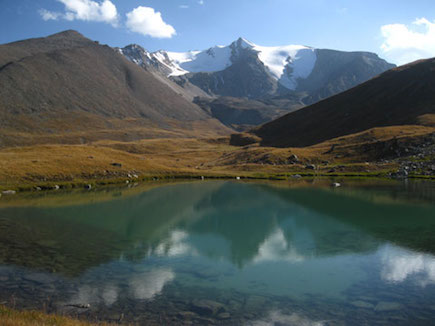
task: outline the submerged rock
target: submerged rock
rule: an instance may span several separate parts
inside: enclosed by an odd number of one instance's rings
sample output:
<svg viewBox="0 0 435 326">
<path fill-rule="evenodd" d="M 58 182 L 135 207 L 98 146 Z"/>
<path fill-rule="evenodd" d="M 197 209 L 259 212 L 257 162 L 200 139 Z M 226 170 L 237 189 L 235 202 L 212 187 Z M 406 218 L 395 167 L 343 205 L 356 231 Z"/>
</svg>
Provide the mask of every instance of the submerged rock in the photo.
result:
<svg viewBox="0 0 435 326">
<path fill-rule="evenodd" d="M 180 311 L 182 312 L 178 312 L 177 316 L 182 319 L 184 320 L 188 320 L 196 318 L 197 316 L 194 312 L 186 311 Z"/>
<path fill-rule="evenodd" d="M 402 308 L 402 306 L 400 303 L 394 302 L 380 302 L 376 305 L 375 310 L 376 311 L 380 312 L 389 311 L 398 310 Z"/>
<path fill-rule="evenodd" d="M 230 319 L 231 317 L 231 315 L 229 313 L 225 312 L 219 314 L 218 313 L 217 318 L 223 320 Z"/>
<path fill-rule="evenodd" d="M 369 309 L 373 309 L 375 306 L 373 304 L 363 301 L 359 300 L 357 301 L 351 302 L 351 305 L 358 308 Z"/>
<path fill-rule="evenodd" d="M 37 283 L 43 284 L 50 283 L 52 282 L 52 278 L 42 273 L 31 273 L 23 276 L 23 279 Z"/>
<path fill-rule="evenodd" d="M 223 304 L 214 301 L 208 300 L 194 300 L 192 303 L 192 310 L 197 313 L 201 315 L 207 315 L 209 316 L 214 315 L 225 312 L 225 309 Z"/>
</svg>

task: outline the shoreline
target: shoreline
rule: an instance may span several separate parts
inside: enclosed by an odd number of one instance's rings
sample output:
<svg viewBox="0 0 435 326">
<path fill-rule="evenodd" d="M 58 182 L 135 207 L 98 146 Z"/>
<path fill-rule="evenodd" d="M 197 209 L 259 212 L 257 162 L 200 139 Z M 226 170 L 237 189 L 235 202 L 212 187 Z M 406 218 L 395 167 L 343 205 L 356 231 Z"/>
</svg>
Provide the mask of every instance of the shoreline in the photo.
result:
<svg viewBox="0 0 435 326">
<path fill-rule="evenodd" d="M 22 310 L 8 307 L 3 304 L 0 304 L 0 318 L 2 325 L 7 326 L 44 326 L 48 325 L 65 326 L 87 326 L 96 325 L 103 326 L 118 325 L 111 323 L 103 322 L 99 322 L 95 323 L 88 321 L 76 319 L 66 316 L 51 314 L 42 311 L 36 310 Z"/>
<path fill-rule="evenodd" d="M 97 188 L 102 188 L 112 186 L 144 184 L 155 181 L 166 181 L 179 180 L 183 181 L 196 180 L 265 180 L 276 181 L 293 180 L 311 178 L 326 178 L 335 179 L 339 178 L 354 179 L 373 179 L 396 180 L 404 180 L 408 179 L 417 180 L 426 180 L 430 181 L 435 180 L 435 175 L 410 175 L 406 177 L 391 177 L 385 172 L 359 173 L 346 172 L 340 173 L 308 173 L 306 172 L 278 173 L 253 172 L 249 173 L 210 174 L 167 174 L 163 175 L 159 174 L 141 177 L 104 179 L 72 180 L 59 181 L 35 182 L 18 183 L 14 185 L 7 186 L 0 183 L 0 197 L 5 196 L 11 196 L 17 193 L 24 193 L 44 191 L 51 191 L 77 189 L 85 189 L 89 190 Z"/>
</svg>

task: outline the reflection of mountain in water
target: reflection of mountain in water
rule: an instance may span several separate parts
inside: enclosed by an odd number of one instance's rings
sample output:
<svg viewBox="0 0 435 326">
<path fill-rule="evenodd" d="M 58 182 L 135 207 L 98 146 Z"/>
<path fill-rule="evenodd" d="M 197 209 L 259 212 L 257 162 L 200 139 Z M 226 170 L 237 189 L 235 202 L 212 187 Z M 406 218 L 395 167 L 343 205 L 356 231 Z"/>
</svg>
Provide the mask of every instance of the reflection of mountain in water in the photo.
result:
<svg viewBox="0 0 435 326">
<path fill-rule="evenodd" d="M 199 255 L 214 259 L 224 259 L 242 268 L 247 264 L 271 261 L 301 262 L 314 257 L 342 255 L 347 253 L 374 252 L 384 240 L 393 241 L 399 245 L 435 253 L 432 242 L 428 240 L 435 232 L 434 207 L 430 206 L 380 204 L 342 195 L 337 191 L 322 190 L 309 188 L 285 189 L 268 186 L 226 182 L 206 182 L 165 186 L 148 191 L 134 197 L 115 199 L 109 202 L 58 208 L 10 208 L 0 210 L 0 263 L 11 263 L 58 272 L 67 275 L 75 275 L 88 269 L 123 257 L 130 260 L 135 260 L 149 256 L 168 256 Z M 427 233 L 421 235 L 422 228 Z"/>
<path fill-rule="evenodd" d="M 435 254 L 435 244 L 433 240 L 435 236 L 435 207 L 430 204 L 426 205 L 403 202 L 389 203 L 385 201 L 385 197 L 397 198 L 399 192 L 403 197 L 403 188 L 392 187 L 380 193 L 378 189 L 365 189 L 358 192 L 352 192 L 352 196 L 346 196 L 347 190 L 329 191 L 318 189 L 292 189 L 283 191 L 270 187 L 269 189 L 282 199 L 307 208 L 314 214 L 323 214 L 354 228 L 365 238 L 369 235 L 383 242 L 385 241 L 392 242 L 398 245 L 425 252 Z M 427 195 L 428 191 L 425 184 L 420 184 L 422 191 Z M 381 195 L 385 202 L 377 202 L 375 195 Z M 415 198 L 416 187 L 419 183 L 415 183 L 411 190 Z M 355 243 L 358 247 L 361 241 L 355 238 Z M 370 192 L 372 196 L 366 196 Z"/>
</svg>

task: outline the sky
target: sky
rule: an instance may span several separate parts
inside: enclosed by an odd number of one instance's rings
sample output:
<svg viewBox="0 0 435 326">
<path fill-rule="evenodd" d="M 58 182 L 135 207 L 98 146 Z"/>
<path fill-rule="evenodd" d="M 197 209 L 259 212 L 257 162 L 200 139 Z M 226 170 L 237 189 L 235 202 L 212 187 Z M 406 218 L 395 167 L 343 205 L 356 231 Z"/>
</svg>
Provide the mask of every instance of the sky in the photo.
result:
<svg viewBox="0 0 435 326">
<path fill-rule="evenodd" d="M 45 36 L 69 29 L 74 29 L 89 38 L 111 46 L 122 47 L 135 42 L 150 51 L 162 49 L 173 51 L 203 50 L 215 45 L 227 45 L 241 37 L 261 46 L 271 46 L 295 44 L 348 51 L 371 51 L 392 63 L 403 64 L 422 58 L 435 57 L 435 0 L 430 0 L 0 0 L 0 44 L 28 38 Z"/>
</svg>

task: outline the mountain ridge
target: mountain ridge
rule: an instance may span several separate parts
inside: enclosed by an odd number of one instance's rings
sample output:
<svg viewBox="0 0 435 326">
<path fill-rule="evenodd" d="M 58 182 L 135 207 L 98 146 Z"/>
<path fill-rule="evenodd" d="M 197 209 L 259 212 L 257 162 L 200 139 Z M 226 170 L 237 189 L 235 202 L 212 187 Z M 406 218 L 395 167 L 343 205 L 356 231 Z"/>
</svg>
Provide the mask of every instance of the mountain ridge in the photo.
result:
<svg viewBox="0 0 435 326">
<path fill-rule="evenodd" d="M 347 91 L 331 97 L 267 123 L 251 131 L 262 139 L 261 143 L 265 146 L 286 147 L 299 147 L 310 146 L 331 139 L 364 131 L 377 127 L 408 125 L 418 125 L 435 126 L 435 58 L 418 61 L 392 69 L 362 84 Z"/>
<path fill-rule="evenodd" d="M 132 139 L 144 137 L 152 137 L 153 133 L 171 135 L 175 129 L 180 134 L 192 134 L 192 123 L 202 122 L 205 129 L 213 130 L 220 134 L 229 131 L 216 120 L 211 119 L 202 109 L 180 95 L 153 75 L 127 60 L 110 47 L 88 39 L 74 31 L 66 31 L 43 38 L 26 40 L 0 45 L 0 60 L 2 68 L 0 72 L 0 124 L 2 131 L 0 138 L 0 146 L 26 143 L 37 134 L 56 142 L 65 141 L 75 143 L 107 137 L 115 139 Z M 57 137 L 62 134 L 65 138 Z"/>
<path fill-rule="evenodd" d="M 374 53 L 359 51 L 349 52 L 325 49 L 321 49 L 299 45 L 269 46 L 259 46 L 241 37 L 226 46 L 216 46 L 200 51 L 176 52 L 161 50 L 150 52 L 137 45 L 130 45 L 118 50 L 130 60 L 144 67 L 152 67 L 167 77 L 172 79 L 181 85 L 189 82 L 197 86 L 211 96 L 221 96 L 244 97 L 255 99 L 280 95 L 281 96 L 294 92 L 307 93 L 308 105 L 314 101 L 348 89 L 379 74 L 396 66 L 386 62 Z M 339 72 L 343 70 L 345 65 L 354 60 L 360 66 L 354 74 L 351 66 L 346 68 L 351 70 L 350 77 L 343 76 L 340 81 Z M 324 79 L 335 78 L 340 85 L 328 86 Z M 238 79 L 237 85 L 246 85 L 250 83 L 250 87 L 235 87 L 231 82 Z M 259 87 L 255 87 L 258 82 L 258 75 L 265 82 Z M 238 76 L 241 70 L 245 77 Z"/>
</svg>

